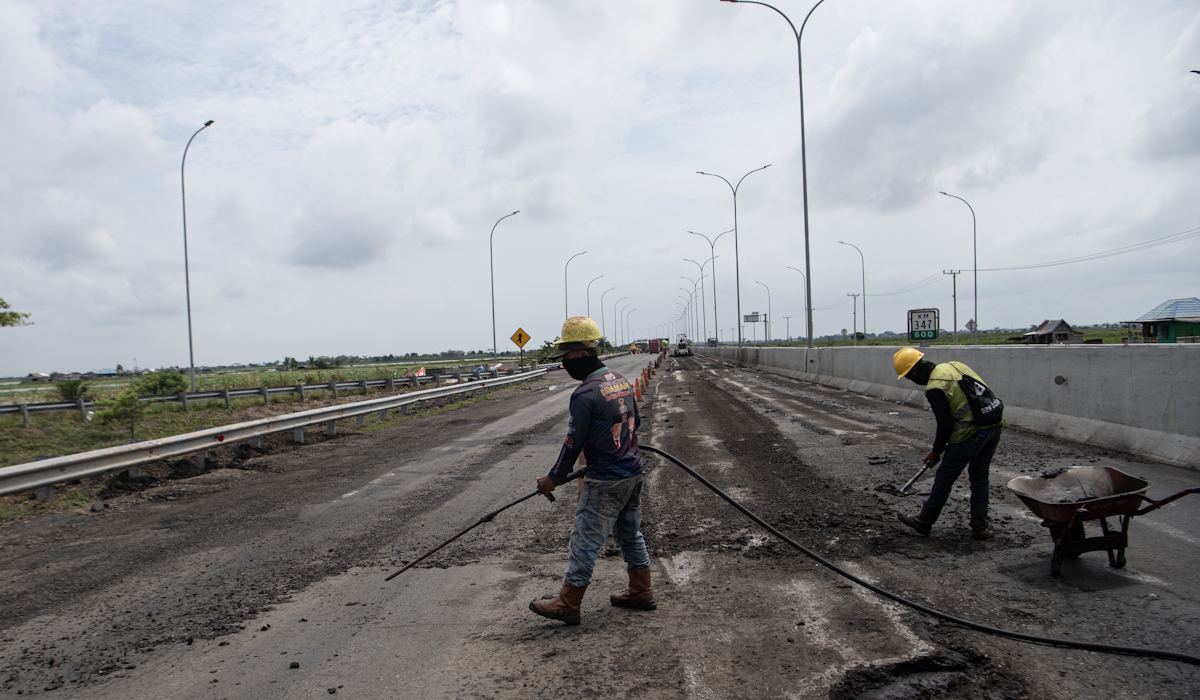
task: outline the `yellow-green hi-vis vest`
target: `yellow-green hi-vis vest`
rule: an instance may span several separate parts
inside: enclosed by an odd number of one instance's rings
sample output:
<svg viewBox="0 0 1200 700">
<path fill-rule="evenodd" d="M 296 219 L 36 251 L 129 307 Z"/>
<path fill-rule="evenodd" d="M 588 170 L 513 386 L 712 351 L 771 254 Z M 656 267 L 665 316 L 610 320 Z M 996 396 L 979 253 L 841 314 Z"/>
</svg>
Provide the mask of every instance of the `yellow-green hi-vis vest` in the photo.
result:
<svg viewBox="0 0 1200 700">
<path fill-rule="evenodd" d="M 948 444 L 955 444 L 965 441 L 981 428 L 973 422 L 973 416 L 965 393 L 957 382 L 966 375 L 986 384 L 980 376 L 962 362 L 953 362 L 935 364 L 926 386 L 926 390 L 942 390 L 947 396 L 955 424 Z M 1003 427 L 1006 421 L 1002 420 L 999 427 Z"/>
</svg>

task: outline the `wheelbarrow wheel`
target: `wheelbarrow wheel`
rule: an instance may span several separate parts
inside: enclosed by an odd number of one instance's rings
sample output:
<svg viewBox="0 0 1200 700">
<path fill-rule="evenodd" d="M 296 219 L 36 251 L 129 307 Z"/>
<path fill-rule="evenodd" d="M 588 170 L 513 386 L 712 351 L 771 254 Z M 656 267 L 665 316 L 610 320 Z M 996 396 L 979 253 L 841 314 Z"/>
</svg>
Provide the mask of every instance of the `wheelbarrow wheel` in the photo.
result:
<svg viewBox="0 0 1200 700">
<path fill-rule="evenodd" d="M 1117 554 L 1114 562 L 1113 563 L 1113 567 L 1118 569 L 1123 568 L 1126 566 L 1125 550 L 1123 548 L 1117 550 Z"/>
<path fill-rule="evenodd" d="M 1077 542 L 1086 539 L 1086 534 L 1083 522 L 1078 522 L 1065 533 L 1065 542 Z M 1067 555 L 1071 558 L 1078 558 L 1082 552 L 1075 552 Z"/>
</svg>

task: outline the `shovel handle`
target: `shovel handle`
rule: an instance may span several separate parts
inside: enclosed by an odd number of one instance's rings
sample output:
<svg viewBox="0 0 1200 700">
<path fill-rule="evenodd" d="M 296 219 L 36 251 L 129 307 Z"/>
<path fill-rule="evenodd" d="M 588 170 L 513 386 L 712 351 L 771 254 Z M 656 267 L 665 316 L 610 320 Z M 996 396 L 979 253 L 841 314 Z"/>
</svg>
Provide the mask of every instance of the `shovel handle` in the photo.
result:
<svg viewBox="0 0 1200 700">
<path fill-rule="evenodd" d="M 900 490 L 902 494 L 907 492 L 910 487 L 921 477 L 930 466 L 927 461 L 916 474 L 907 482 L 904 485 Z"/>
</svg>

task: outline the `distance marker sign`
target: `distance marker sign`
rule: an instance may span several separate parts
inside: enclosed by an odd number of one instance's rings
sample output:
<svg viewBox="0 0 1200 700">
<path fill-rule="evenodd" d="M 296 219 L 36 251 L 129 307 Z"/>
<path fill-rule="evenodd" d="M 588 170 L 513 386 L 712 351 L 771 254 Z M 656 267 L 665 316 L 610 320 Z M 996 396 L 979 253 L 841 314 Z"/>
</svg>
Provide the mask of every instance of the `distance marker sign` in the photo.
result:
<svg viewBox="0 0 1200 700">
<path fill-rule="evenodd" d="M 908 310 L 908 338 L 909 342 L 938 340 L 940 326 L 939 309 L 932 309 Z"/>
<path fill-rule="evenodd" d="M 519 328 L 511 337 L 511 339 L 519 348 L 523 349 L 526 343 L 530 340 L 530 337 L 523 329 Z"/>
</svg>

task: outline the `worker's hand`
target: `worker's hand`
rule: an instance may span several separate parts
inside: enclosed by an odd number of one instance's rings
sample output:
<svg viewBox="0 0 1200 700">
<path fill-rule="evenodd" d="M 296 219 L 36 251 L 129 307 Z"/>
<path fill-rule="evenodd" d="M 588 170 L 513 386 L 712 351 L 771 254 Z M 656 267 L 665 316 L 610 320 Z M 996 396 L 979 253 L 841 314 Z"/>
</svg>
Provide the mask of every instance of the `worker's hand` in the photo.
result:
<svg viewBox="0 0 1200 700">
<path fill-rule="evenodd" d="M 936 467 L 939 462 L 941 458 L 941 454 L 935 451 L 931 451 L 924 457 L 924 463 L 931 467 Z"/>
<path fill-rule="evenodd" d="M 543 476 L 537 478 L 537 489 L 542 495 L 549 496 L 558 484 L 548 476 Z"/>
</svg>

